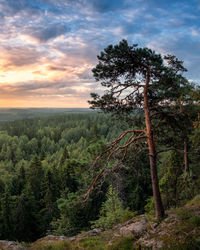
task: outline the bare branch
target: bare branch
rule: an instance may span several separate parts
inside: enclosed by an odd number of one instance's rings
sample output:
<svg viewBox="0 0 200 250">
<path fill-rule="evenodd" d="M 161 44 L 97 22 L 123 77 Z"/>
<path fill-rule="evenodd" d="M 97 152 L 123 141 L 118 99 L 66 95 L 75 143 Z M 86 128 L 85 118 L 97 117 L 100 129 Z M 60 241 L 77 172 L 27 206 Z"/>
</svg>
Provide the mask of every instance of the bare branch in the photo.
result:
<svg viewBox="0 0 200 250">
<path fill-rule="evenodd" d="M 136 130 L 129 130 L 125 131 L 122 133 L 120 135 L 117 139 L 110 143 L 110 146 L 103 152 L 98 156 L 96 158 L 93 164 L 93 168 L 94 167 L 99 159 L 105 154 L 109 152 L 110 152 L 106 159 L 106 163 L 105 165 L 100 172 L 94 179 L 92 183 L 84 197 L 85 202 L 94 188 L 99 179 L 105 174 L 108 163 L 111 158 L 112 157 L 117 153 L 119 154 L 123 152 L 123 155 L 121 159 L 111 170 L 111 171 L 115 171 L 119 166 L 125 158 L 125 157 L 127 153 L 127 148 L 134 142 L 138 143 L 137 142 L 142 139 L 147 138 L 147 136 L 143 134 L 145 134 L 145 130 L 140 130 L 134 129 Z M 132 134 L 126 141 L 124 145 L 115 147 L 128 133 L 132 133 Z M 137 137 L 136 133 L 138 133 L 139 131 L 139 135 Z"/>
</svg>

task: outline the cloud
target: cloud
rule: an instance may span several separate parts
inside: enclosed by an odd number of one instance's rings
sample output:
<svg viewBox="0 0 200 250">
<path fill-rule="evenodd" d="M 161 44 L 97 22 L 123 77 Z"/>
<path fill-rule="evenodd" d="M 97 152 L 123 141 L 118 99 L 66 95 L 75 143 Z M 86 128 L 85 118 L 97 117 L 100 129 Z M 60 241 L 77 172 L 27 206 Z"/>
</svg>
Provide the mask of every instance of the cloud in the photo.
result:
<svg viewBox="0 0 200 250">
<path fill-rule="evenodd" d="M 117 0 L 119 1 L 113 0 L 108 0 L 110 1 L 104 0 L 91 0 L 90 3 L 94 9 L 95 10 L 99 12 L 103 12 L 112 11 L 118 10 L 123 8 L 127 5 L 125 0 Z"/>
<path fill-rule="evenodd" d="M 38 13 L 38 11 L 40 11 L 39 5 L 34 4 L 33 5 L 34 1 L 28 0 L 1 0 L 0 6 L 1 14 L 1 15 L 5 17 L 6 16 L 11 16 L 15 15 L 20 12 L 23 11 L 24 11 L 32 15 Z"/>
<path fill-rule="evenodd" d="M 1 49 L 1 59 L 5 60 L 4 61 L 4 63 L 0 64 L 3 68 L 4 70 L 13 68 L 14 67 L 21 67 L 34 64 L 40 61 L 42 56 L 43 56 L 43 53 L 36 50 L 35 47 L 31 47 L 17 46 L 16 47 L 12 46 L 2 46 Z"/>
<path fill-rule="evenodd" d="M 186 33 L 182 32 L 184 33 L 177 33 L 176 35 L 170 34 L 172 35 L 166 35 L 166 37 L 162 37 L 160 38 L 156 41 L 152 41 L 148 46 L 159 52 L 163 54 L 168 54 L 168 53 L 176 55 L 178 58 L 184 61 L 184 65 L 188 70 L 187 74 L 186 72 L 186 77 L 187 77 L 194 80 L 194 81 L 199 82 L 200 78 L 200 74 L 199 67 L 196 65 L 199 65 L 200 43 L 200 39 L 197 38 L 195 41 L 190 35 L 190 34 Z"/>
<path fill-rule="evenodd" d="M 33 28 L 29 30 L 28 31 L 28 35 L 29 35 L 34 38 L 35 38 L 40 42 L 46 42 L 51 39 L 53 39 L 70 31 L 70 29 L 66 24 L 54 23 L 55 24 L 51 24 L 45 27 L 45 26 Z"/>
<path fill-rule="evenodd" d="M 100 91 L 98 83 L 95 85 L 91 70 L 97 63 L 97 55 L 110 44 L 115 44 L 125 38 L 131 43 L 136 43 L 141 47 L 149 46 L 158 52 L 174 54 L 184 61 L 187 68 L 190 79 L 200 80 L 199 66 L 200 42 L 200 23 L 199 14 L 200 6 L 197 0 L 171 0 L 167 1 L 162 0 L 66 0 L 0 0 L 0 24 L 1 28 L 0 39 L 0 47 L 1 51 L 0 64 L 1 71 L 0 78 L 0 95 L 14 100 L 18 97 L 26 100 L 40 103 L 41 99 L 55 104 L 63 98 L 62 106 L 68 106 L 63 101 L 71 96 L 70 103 L 82 103 L 88 99 L 90 92 Z"/>
<path fill-rule="evenodd" d="M 49 65 L 48 67 L 47 65 L 47 70 L 52 71 L 66 71 L 66 68 L 65 67 L 61 67 L 53 66 Z"/>
<path fill-rule="evenodd" d="M 73 80 L 64 80 L 59 82 L 57 81 L 44 81 L 26 82 L 19 84 L 20 83 L 16 84 L 9 85 L 11 84 L 0 85 L 0 97 L 2 100 L 7 99 L 12 99 L 13 101 L 16 99 L 26 99 L 26 100 L 34 98 L 38 98 L 39 103 L 40 102 L 42 97 L 43 98 L 52 98 L 52 102 L 56 101 L 56 96 L 60 96 L 65 97 L 65 98 L 70 97 L 74 98 L 74 100 L 80 99 L 85 101 L 90 98 L 90 93 L 95 90 L 93 90 L 94 85 L 92 84 L 84 86 L 79 86 L 80 83 L 72 79 Z"/>
</svg>

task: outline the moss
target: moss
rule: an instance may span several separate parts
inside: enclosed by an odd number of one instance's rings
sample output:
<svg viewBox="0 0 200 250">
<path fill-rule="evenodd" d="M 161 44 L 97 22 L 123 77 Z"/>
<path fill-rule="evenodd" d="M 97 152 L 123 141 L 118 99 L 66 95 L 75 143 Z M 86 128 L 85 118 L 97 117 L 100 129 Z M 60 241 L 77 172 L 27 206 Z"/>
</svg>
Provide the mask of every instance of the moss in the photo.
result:
<svg viewBox="0 0 200 250">
<path fill-rule="evenodd" d="M 71 247 L 70 243 L 62 241 L 63 242 L 49 243 L 45 243 L 47 242 L 43 243 L 41 241 L 40 245 L 36 245 L 31 247 L 31 249 L 38 250 L 73 250 L 72 245 Z"/>
<path fill-rule="evenodd" d="M 191 201 L 187 202 L 186 207 L 191 206 L 200 206 L 200 195 L 196 195 Z"/>
<path fill-rule="evenodd" d="M 193 216 L 189 218 L 189 221 L 195 225 L 195 226 L 200 227 L 200 217 L 198 216 Z"/>
<path fill-rule="evenodd" d="M 80 241 L 80 245 L 85 249 L 91 250 L 95 249 L 99 249 L 100 248 L 101 250 L 102 245 L 101 247 L 101 242 L 99 238 L 97 237 L 90 237 L 92 238 L 87 238 L 83 239 Z"/>
<path fill-rule="evenodd" d="M 130 237 L 124 237 L 119 240 L 111 245 L 107 247 L 107 250 L 134 250 L 135 248 L 133 242 L 134 244 L 134 239 L 136 239 L 132 236 L 128 236 Z"/>
<path fill-rule="evenodd" d="M 173 250 L 200 250 L 200 239 L 190 238 L 191 239 L 186 239 L 182 242 L 179 242 L 171 241 L 171 243 L 164 247 L 160 249 L 162 250 L 170 250 L 168 249 Z"/>
<path fill-rule="evenodd" d="M 182 220 L 188 220 L 191 216 L 191 212 L 185 209 L 180 209 L 176 211 L 176 213 L 179 219 Z"/>
</svg>

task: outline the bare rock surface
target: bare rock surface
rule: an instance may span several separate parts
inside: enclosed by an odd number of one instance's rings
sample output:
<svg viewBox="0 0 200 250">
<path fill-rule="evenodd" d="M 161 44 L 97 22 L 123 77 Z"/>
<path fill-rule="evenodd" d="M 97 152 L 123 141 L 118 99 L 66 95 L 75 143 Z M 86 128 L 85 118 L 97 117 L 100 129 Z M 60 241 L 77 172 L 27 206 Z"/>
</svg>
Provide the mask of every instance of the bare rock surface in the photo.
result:
<svg viewBox="0 0 200 250">
<path fill-rule="evenodd" d="M 51 242 L 60 241 L 67 241 L 68 238 L 64 236 L 56 236 L 52 235 L 48 235 L 44 237 L 36 241 L 36 242 L 45 241 L 51 243 Z"/>
<path fill-rule="evenodd" d="M 160 221 L 154 219 L 145 215 L 136 216 L 130 220 L 116 226 L 111 229 L 105 231 L 104 229 L 100 228 L 96 228 L 86 232 L 81 233 L 77 235 L 70 237 L 49 235 L 38 240 L 32 243 L 26 247 L 16 242 L 10 241 L 0 240 L 0 250 L 16 250 L 35 249 L 38 247 L 45 245 L 56 244 L 62 241 L 67 242 L 73 247 L 75 247 L 71 249 L 88 249 L 82 247 L 81 243 L 89 238 L 92 243 L 91 237 L 98 240 L 107 246 L 112 245 L 128 236 L 127 239 L 132 240 L 133 245 L 138 249 L 147 249 L 158 250 L 163 248 L 170 249 L 175 249 L 179 245 L 185 249 L 184 246 L 188 247 L 187 243 L 190 238 L 191 240 L 189 244 L 193 242 L 193 239 L 200 244 L 200 225 L 192 224 L 191 220 L 181 219 L 180 215 L 178 215 L 176 210 L 171 210 L 166 213 L 168 214 L 166 218 Z M 194 217 L 190 218 L 196 219 L 195 223 L 199 223 L 196 217 L 200 210 L 200 205 L 187 208 L 186 206 L 181 209 L 184 209 Z"/>
<path fill-rule="evenodd" d="M 27 249 L 24 247 L 22 247 L 22 245 L 16 242 L 12 241 L 10 241 L 0 240 L 0 249 L 3 250 L 18 250 Z"/>
<path fill-rule="evenodd" d="M 145 216 L 143 216 L 140 221 L 133 222 L 129 224 L 125 225 L 120 228 L 120 233 L 123 237 L 124 236 L 134 235 L 138 237 L 142 235 L 146 231 L 147 227 L 147 221 Z"/>
</svg>

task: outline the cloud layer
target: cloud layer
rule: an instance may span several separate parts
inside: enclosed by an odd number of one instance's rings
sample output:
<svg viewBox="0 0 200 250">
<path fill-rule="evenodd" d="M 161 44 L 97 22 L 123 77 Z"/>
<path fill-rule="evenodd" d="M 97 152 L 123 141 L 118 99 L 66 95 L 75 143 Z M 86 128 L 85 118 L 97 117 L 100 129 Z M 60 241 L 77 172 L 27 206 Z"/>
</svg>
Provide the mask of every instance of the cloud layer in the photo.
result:
<svg viewBox="0 0 200 250">
<path fill-rule="evenodd" d="M 0 106 L 47 107 L 86 107 L 90 92 L 97 91 L 99 86 L 94 82 L 91 72 L 97 61 L 96 56 L 101 50 L 109 44 L 114 44 L 125 38 L 131 43 L 136 43 L 143 47 L 147 46 L 163 54 L 169 53 L 174 54 L 184 61 L 188 70 L 187 77 L 195 81 L 200 81 L 199 59 L 200 49 L 200 4 L 198 0 L 168 0 L 108 0 L 36 0 L 0 0 L 0 48 L 1 52 L 0 63 Z"/>
</svg>

